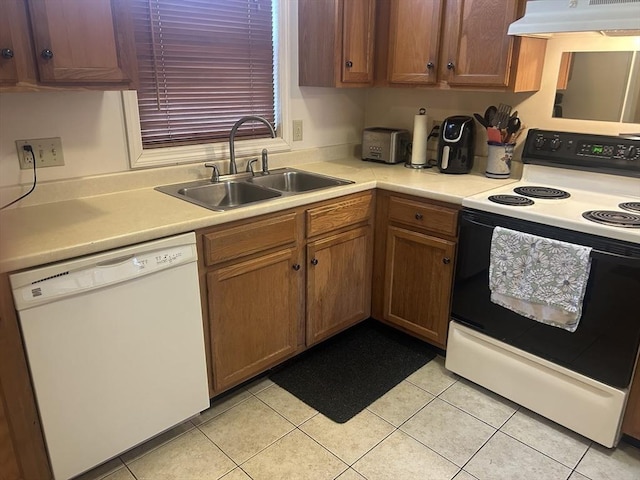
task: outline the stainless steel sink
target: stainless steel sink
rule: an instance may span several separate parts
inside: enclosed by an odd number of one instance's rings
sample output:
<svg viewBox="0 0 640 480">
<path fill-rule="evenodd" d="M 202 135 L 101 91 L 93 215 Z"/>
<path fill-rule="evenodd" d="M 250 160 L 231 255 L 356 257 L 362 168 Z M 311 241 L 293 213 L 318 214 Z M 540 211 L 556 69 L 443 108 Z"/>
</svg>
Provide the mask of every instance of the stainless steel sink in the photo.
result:
<svg viewBox="0 0 640 480">
<path fill-rule="evenodd" d="M 217 182 L 204 180 L 161 186 L 154 188 L 159 191 L 212 210 L 223 211 L 233 209 L 283 196 L 295 195 L 315 190 L 350 184 L 354 182 L 288 168 L 272 170 L 269 174 L 258 174 L 254 176 L 250 173 L 233 175 L 226 179 L 222 178 Z"/>
<path fill-rule="evenodd" d="M 273 170 L 271 173 L 253 177 L 247 179 L 248 182 L 265 187 L 287 193 L 299 193 L 331 187 L 349 184 L 354 182 L 301 171 L 289 169 Z"/>
<path fill-rule="evenodd" d="M 224 181 L 217 183 L 212 183 L 208 181 L 201 181 L 199 182 L 191 182 L 187 184 L 180 184 L 157 187 L 156 189 L 163 192 L 213 210 L 219 210 L 224 211 L 244 206 L 250 204 L 282 196 L 280 192 L 250 184 L 244 181 Z"/>
</svg>

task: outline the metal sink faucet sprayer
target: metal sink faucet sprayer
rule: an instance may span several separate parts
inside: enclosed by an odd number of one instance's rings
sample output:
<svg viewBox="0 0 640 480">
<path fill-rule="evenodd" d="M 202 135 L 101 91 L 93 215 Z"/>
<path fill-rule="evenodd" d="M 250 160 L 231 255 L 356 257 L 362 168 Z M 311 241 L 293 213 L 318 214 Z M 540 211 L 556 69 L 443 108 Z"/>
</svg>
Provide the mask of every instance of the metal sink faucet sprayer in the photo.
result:
<svg viewBox="0 0 640 480">
<path fill-rule="evenodd" d="M 260 122 L 264 124 L 269 128 L 272 138 L 276 137 L 275 131 L 273 127 L 265 118 L 258 116 L 246 116 L 239 119 L 233 126 L 230 133 L 229 140 L 230 162 L 230 174 L 237 174 L 237 168 L 235 158 L 234 141 L 236 132 L 240 126 L 246 122 L 251 121 L 256 121 Z"/>
</svg>

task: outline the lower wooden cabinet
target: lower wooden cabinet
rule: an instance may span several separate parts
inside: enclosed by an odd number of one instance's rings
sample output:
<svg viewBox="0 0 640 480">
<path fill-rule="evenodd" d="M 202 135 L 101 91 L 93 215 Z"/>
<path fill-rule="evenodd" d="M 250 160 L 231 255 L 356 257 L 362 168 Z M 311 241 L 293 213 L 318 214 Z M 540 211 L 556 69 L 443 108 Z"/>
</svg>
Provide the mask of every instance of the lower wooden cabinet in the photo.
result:
<svg viewBox="0 0 640 480">
<path fill-rule="evenodd" d="M 212 347 L 214 390 L 221 391 L 261 372 L 295 353 L 298 347 L 299 309 L 300 286 L 304 275 L 299 269 L 298 249 L 285 249 L 213 270 L 207 274 L 207 288 L 209 307 L 209 317 Z"/>
<path fill-rule="evenodd" d="M 457 207 L 389 192 L 379 192 L 376 217 L 376 240 L 374 257 L 373 294 L 372 310 L 374 318 L 384 321 L 444 349 L 446 345 L 457 243 Z"/>
<path fill-rule="evenodd" d="M 307 246 L 307 263 L 308 267 L 307 284 L 307 311 L 306 336 L 307 346 L 312 345 L 368 317 L 370 313 L 372 236 L 370 227 L 366 226 L 311 242 Z"/>
<path fill-rule="evenodd" d="M 455 242 L 393 226 L 388 228 L 384 296 L 384 319 L 423 337 L 444 348 L 446 341 L 455 249 Z"/>
<path fill-rule="evenodd" d="M 7 274 L 1 274 L 0 279 L 0 480 L 49 480 L 52 476 L 48 461 L 29 374 L 8 278 Z"/>
<path fill-rule="evenodd" d="M 623 433 L 640 441 L 640 363 L 637 363 L 636 370 L 630 391 L 622 426 L 622 433 Z"/>
<path fill-rule="evenodd" d="M 310 346 L 368 317 L 370 312 L 372 246 L 373 192 L 365 192 L 272 214 L 205 229 L 198 232 L 200 283 L 204 317 L 210 388 L 210 395 L 214 396 L 269 369 Z"/>
</svg>

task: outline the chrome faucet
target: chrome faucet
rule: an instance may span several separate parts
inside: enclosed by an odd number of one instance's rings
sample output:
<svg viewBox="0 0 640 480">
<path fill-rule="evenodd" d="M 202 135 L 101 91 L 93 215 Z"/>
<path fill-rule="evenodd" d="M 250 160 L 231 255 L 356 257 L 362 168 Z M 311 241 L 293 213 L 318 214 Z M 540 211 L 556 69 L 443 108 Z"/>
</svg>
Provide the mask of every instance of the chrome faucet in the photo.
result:
<svg viewBox="0 0 640 480">
<path fill-rule="evenodd" d="M 258 116 L 246 116 L 239 119 L 233 126 L 231 130 L 229 140 L 230 162 L 230 174 L 237 174 L 237 168 L 235 158 L 234 141 L 236 132 L 240 126 L 246 122 L 251 121 L 256 121 L 260 122 L 264 124 L 269 128 L 272 138 L 276 137 L 275 131 L 273 127 L 265 118 Z"/>
</svg>

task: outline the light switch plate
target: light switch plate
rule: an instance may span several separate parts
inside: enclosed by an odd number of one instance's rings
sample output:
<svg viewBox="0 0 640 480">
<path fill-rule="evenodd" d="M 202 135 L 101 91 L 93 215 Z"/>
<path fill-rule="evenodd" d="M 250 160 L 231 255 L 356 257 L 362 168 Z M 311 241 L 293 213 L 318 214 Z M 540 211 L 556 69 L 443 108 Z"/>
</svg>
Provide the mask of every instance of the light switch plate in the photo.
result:
<svg viewBox="0 0 640 480">
<path fill-rule="evenodd" d="M 61 141 L 61 137 L 54 137 L 50 138 L 15 140 L 21 170 L 22 169 L 33 169 L 33 159 L 35 156 L 36 168 L 55 166 L 64 166 L 64 160 Z M 33 158 L 30 152 L 23 148 L 27 145 L 31 146 L 33 153 Z"/>
<path fill-rule="evenodd" d="M 303 139 L 303 124 L 302 120 L 293 120 L 293 141 L 302 141 Z"/>
</svg>

